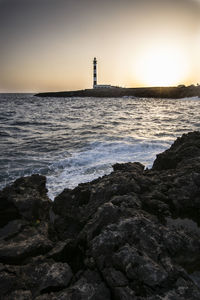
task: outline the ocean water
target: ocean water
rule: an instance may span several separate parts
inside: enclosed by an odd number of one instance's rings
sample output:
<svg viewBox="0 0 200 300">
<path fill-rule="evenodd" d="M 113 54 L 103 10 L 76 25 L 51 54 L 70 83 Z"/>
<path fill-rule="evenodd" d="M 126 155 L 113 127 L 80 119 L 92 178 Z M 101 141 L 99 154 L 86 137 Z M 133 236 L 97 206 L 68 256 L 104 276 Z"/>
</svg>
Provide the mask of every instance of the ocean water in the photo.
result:
<svg viewBox="0 0 200 300">
<path fill-rule="evenodd" d="M 190 98 L 177 100 L 169 99 L 153 99 L 125 97 L 120 98 L 37 98 L 30 94 L 0 94 L 0 189 L 12 182 L 17 178 L 37 173 L 47 176 L 47 186 L 49 195 L 52 199 L 65 188 L 72 188 L 80 183 L 90 181 L 105 174 L 109 174 L 112 170 L 112 165 L 117 162 L 139 161 L 147 167 L 151 167 L 156 155 L 169 147 L 176 137 L 193 130 L 200 130 L 200 121 L 199 117 L 200 105 L 200 98 Z"/>
</svg>

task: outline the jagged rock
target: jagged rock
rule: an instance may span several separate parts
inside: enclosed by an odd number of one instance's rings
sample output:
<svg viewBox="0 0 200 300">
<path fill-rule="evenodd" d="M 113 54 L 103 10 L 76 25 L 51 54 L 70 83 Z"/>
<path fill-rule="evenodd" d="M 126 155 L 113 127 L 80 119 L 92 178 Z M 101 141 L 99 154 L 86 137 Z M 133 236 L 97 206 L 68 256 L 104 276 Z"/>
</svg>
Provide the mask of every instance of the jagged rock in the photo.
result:
<svg viewBox="0 0 200 300">
<path fill-rule="evenodd" d="M 65 263 L 43 262 L 45 263 L 38 264 L 28 265 L 23 268 L 22 269 L 23 274 L 22 275 L 25 279 L 27 287 L 31 290 L 33 297 L 37 296 L 41 293 L 48 293 L 52 291 L 58 291 L 63 289 L 67 287 L 72 277 L 72 273 L 71 269 L 67 263 L 66 263 Z"/>
<path fill-rule="evenodd" d="M 51 250 L 47 255 L 46 254 L 47 258 L 52 258 L 56 261 L 62 261 L 66 260 L 67 250 L 70 248 L 71 244 L 71 240 L 69 239 L 70 240 L 62 241 L 58 241 L 53 249 L 51 249 Z"/>
<path fill-rule="evenodd" d="M 162 170 L 173 169 L 180 166 L 183 166 L 192 162 L 194 157 L 195 157 L 195 161 L 200 159 L 200 131 L 195 131 L 197 132 L 192 132 L 188 134 L 183 134 L 182 138 L 177 138 L 177 139 L 168 150 L 160 154 L 158 154 L 156 159 L 154 162 L 152 169 L 155 170 Z"/>
<path fill-rule="evenodd" d="M 73 190 L 65 189 L 59 196 L 55 198 L 52 209 L 55 215 L 54 225 L 57 233 L 61 239 L 75 238 L 84 226 L 91 218 L 96 212 L 99 207 L 105 203 L 110 201 L 112 197 L 130 194 L 140 193 L 140 188 L 137 182 L 138 173 L 140 174 L 143 170 L 143 166 L 137 163 L 135 164 L 128 164 L 128 166 L 133 172 L 129 172 L 124 170 L 125 166 L 120 166 L 124 169 L 122 172 L 118 170 L 112 173 L 108 176 L 104 176 L 101 180 L 96 180 L 90 183 L 81 184 Z M 120 168 L 118 164 L 118 169 Z"/>
<path fill-rule="evenodd" d="M 63 289 L 67 287 L 73 275 L 71 269 L 67 263 L 56 263 L 52 261 L 45 262 L 37 260 L 36 261 L 21 267 L 17 266 L 4 266 L 1 271 L 0 275 L 1 299 L 33 299 L 41 293 L 49 293 L 53 291 L 58 291 Z"/>
<path fill-rule="evenodd" d="M 31 220 L 38 219 L 42 220 L 48 218 L 51 201 L 47 196 L 46 181 L 46 177 L 39 175 L 33 175 L 29 177 L 23 177 L 16 180 L 12 186 L 9 186 L 0 191 L 0 227 L 4 226 L 10 221 L 17 219 L 23 218 L 30 221 Z"/>
<path fill-rule="evenodd" d="M 116 287 L 124 287 L 128 285 L 128 280 L 124 275 L 123 273 L 118 270 L 117 270 L 113 268 L 106 268 L 103 270 L 103 274 L 106 281 L 109 287 L 113 288 Z"/>
<path fill-rule="evenodd" d="M 1 229 L 2 237 L 0 248 L 0 262 L 4 263 L 8 263 L 19 265 L 25 260 L 31 257 L 46 253 L 53 247 L 53 243 L 48 239 L 48 225 L 44 222 L 38 223 L 40 224 L 35 223 L 31 223 L 25 222 L 23 223 L 17 222 L 18 228 L 16 226 L 16 231 L 13 237 L 13 225 L 12 223 L 16 224 L 16 221 L 13 221 Z"/>
<path fill-rule="evenodd" d="M 173 144 L 170 149 L 157 156 L 152 169 L 147 170 L 139 163 L 114 164 L 112 173 L 89 183 L 81 184 L 73 190 L 65 189 L 52 204 L 46 195 L 45 181 L 44 177 L 38 175 L 20 179 L 11 186 L 0 192 L 1 223 L 0 236 L 0 281 L 1 299 L 72 300 L 160 300 L 164 299 L 173 300 L 200 300 L 200 294 L 200 189 L 200 131 L 184 135 Z"/>
<path fill-rule="evenodd" d="M 10 300 L 32 300 L 33 298 L 32 299 L 32 295 L 31 291 L 27 290 L 17 290 L 13 292 L 5 299 Z"/>
<path fill-rule="evenodd" d="M 14 297 L 12 298 L 10 294 L 14 293 L 19 290 L 21 291 L 25 289 L 26 289 L 25 284 L 21 279 L 20 276 L 20 272 L 19 267 L 15 266 L 4 265 L 0 263 L 0 294 L 1 298 L 0 299 L 10 299 L 14 299 Z M 15 297 L 17 298 L 15 299 L 21 299 L 19 298 Z"/>
<path fill-rule="evenodd" d="M 33 256 L 46 253 L 52 246 L 51 242 L 44 237 L 43 237 L 39 235 L 35 235 L 35 236 L 27 238 L 24 241 L 23 237 L 22 240 L 17 242 L 15 241 L 7 243 L 5 242 L 1 243 L 0 248 L 0 262 L 7 263 L 16 264 L 20 264 L 24 260 L 32 256 Z"/>
<path fill-rule="evenodd" d="M 25 224 L 25 222 L 23 220 L 19 219 L 20 220 L 15 220 L 11 221 L 3 227 L 0 230 L 0 240 L 4 239 L 8 240 L 8 239 L 13 237 L 20 232 Z"/>
<path fill-rule="evenodd" d="M 128 162 L 130 163 L 122 164 L 117 163 L 113 165 L 113 170 L 115 171 L 119 171 L 117 170 L 121 171 L 130 172 L 136 176 L 139 174 L 142 175 L 144 170 L 144 165 L 142 165 L 142 164 L 138 162 L 133 162 L 135 163 Z"/>
<path fill-rule="evenodd" d="M 53 300 L 57 299 L 62 300 L 110 300 L 110 291 L 102 281 L 101 278 L 97 272 L 96 272 L 87 271 L 83 273 L 81 277 L 77 282 L 61 292 L 56 293 L 52 293 L 37 297 L 36 300 Z"/>
<path fill-rule="evenodd" d="M 17 271 L 13 268 L 8 268 L 5 266 L 1 265 L 0 270 L 0 293 L 1 297 L 2 297 L 7 294 L 14 290 L 18 290 L 18 289 L 22 288 L 22 283 L 20 282 L 20 278 L 17 278 Z"/>
</svg>

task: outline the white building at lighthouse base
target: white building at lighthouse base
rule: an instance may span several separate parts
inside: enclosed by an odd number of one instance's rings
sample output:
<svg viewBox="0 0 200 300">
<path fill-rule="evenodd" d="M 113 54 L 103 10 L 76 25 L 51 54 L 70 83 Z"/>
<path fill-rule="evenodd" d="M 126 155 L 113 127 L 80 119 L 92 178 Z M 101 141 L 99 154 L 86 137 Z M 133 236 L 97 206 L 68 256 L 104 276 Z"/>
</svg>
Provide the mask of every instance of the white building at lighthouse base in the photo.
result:
<svg viewBox="0 0 200 300">
<path fill-rule="evenodd" d="M 94 89 L 105 89 L 114 88 L 114 86 L 103 84 L 97 84 L 99 85 L 94 85 Z"/>
</svg>

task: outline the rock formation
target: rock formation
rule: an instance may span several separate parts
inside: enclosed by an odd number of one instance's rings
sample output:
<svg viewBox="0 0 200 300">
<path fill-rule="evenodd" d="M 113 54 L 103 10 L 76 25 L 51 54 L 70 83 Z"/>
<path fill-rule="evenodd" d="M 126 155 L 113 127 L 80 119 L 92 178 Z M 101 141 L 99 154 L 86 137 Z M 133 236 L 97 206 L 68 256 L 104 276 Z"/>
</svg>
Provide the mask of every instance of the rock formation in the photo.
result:
<svg viewBox="0 0 200 300">
<path fill-rule="evenodd" d="M 72 91 L 54 92 L 46 92 L 37 94 L 34 96 L 41 97 L 65 97 L 63 98 L 71 97 L 95 97 L 102 98 L 107 97 L 105 98 L 115 97 L 113 98 L 122 97 L 128 97 L 151 98 L 165 98 L 176 99 L 188 97 L 196 97 L 194 96 L 200 97 L 200 86 L 192 86 L 194 85 L 186 87 L 185 86 L 171 87 L 156 87 L 124 88 L 107 88 L 89 89 Z"/>
<path fill-rule="evenodd" d="M 139 163 L 114 164 L 112 173 L 89 183 L 81 184 L 73 190 L 65 189 L 53 202 L 48 199 L 45 184 L 45 177 L 38 175 L 18 179 L 15 183 L 0 192 L 0 299 L 4 300 L 53 300 L 57 299 L 68 300 L 142 300 L 146 299 L 151 300 L 200 300 L 200 139 L 200 132 L 193 132 L 184 135 L 176 140 L 170 149 L 158 155 L 151 170 L 147 170 Z"/>
</svg>

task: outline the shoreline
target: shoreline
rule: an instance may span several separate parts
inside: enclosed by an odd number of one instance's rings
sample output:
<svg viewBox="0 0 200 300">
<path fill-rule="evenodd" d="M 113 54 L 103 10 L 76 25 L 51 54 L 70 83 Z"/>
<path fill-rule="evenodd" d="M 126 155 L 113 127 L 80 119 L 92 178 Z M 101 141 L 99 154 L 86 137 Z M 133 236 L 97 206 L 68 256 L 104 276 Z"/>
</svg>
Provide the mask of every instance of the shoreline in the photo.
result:
<svg viewBox="0 0 200 300">
<path fill-rule="evenodd" d="M 200 86 L 191 86 L 187 87 L 157 87 L 135 88 L 111 88 L 103 89 L 105 88 L 97 89 L 89 89 L 72 91 L 52 92 L 37 93 L 33 96 L 40 97 L 88 97 L 107 98 L 112 97 L 110 98 L 128 97 L 151 98 L 156 98 L 179 99 L 189 97 L 200 97 Z"/>
<path fill-rule="evenodd" d="M 169 149 L 157 155 L 151 169 L 147 169 L 139 162 L 115 164 L 112 173 L 87 183 L 79 184 L 75 189 L 65 189 L 52 201 L 47 197 L 46 177 L 37 174 L 17 179 L 13 184 L 4 188 L 0 193 L 0 276 L 1 300 L 25 299 L 30 300 L 80 299 L 119 300 L 129 299 L 142 300 L 150 300 L 167 298 L 200 300 L 200 267 L 199 263 L 200 237 L 200 131 L 184 134 L 175 140 Z"/>
</svg>

